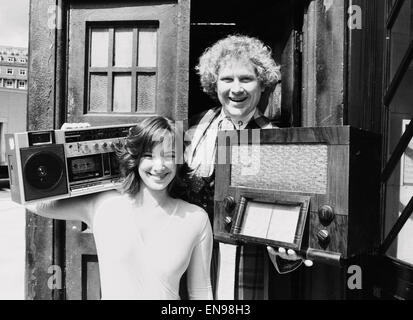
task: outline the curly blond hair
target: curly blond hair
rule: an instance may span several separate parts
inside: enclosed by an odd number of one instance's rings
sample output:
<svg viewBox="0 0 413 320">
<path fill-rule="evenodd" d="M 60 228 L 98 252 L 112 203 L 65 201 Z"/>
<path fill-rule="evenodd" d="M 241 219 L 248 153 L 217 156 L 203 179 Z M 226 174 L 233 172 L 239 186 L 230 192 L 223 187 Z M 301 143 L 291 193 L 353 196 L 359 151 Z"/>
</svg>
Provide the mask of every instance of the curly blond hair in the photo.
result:
<svg viewBox="0 0 413 320">
<path fill-rule="evenodd" d="M 281 79 L 280 66 L 273 60 L 271 49 L 265 45 L 263 42 L 256 38 L 242 35 L 231 35 L 218 41 L 213 45 L 205 50 L 199 60 L 199 64 L 195 67 L 200 77 L 201 85 L 204 92 L 214 97 L 216 96 L 216 85 L 220 68 L 230 61 L 237 60 L 246 60 L 252 63 L 255 68 L 258 79 L 264 88 L 274 87 Z"/>
</svg>

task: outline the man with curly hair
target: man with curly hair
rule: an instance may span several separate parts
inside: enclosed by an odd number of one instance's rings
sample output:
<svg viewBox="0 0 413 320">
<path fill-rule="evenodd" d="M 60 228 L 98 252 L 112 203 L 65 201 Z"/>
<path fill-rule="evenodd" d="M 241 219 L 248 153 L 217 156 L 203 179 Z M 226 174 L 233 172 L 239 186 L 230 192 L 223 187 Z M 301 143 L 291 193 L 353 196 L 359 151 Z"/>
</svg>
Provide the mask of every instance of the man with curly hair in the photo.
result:
<svg viewBox="0 0 413 320">
<path fill-rule="evenodd" d="M 191 182 L 191 200 L 204 207 L 212 220 L 213 216 L 214 174 L 214 164 L 217 147 L 217 134 L 219 130 L 262 129 L 273 128 L 271 122 L 261 114 L 257 107 L 266 89 L 272 90 L 280 79 L 280 69 L 272 57 L 271 50 L 256 38 L 240 35 L 230 35 L 214 44 L 203 53 L 196 68 L 199 74 L 203 91 L 219 101 L 220 106 L 211 109 L 199 117 L 199 122 L 188 130 L 191 140 L 191 144 L 187 151 L 187 160 L 189 167 L 193 170 Z M 216 298 L 253 299 L 263 299 L 263 272 L 265 248 L 253 245 L 233 246 L 215 242 L 212 269 Z M 228 283 L 228 279 L 233 279 L 234 292 L 227 293 L 233 289 Z"/>
</svg>

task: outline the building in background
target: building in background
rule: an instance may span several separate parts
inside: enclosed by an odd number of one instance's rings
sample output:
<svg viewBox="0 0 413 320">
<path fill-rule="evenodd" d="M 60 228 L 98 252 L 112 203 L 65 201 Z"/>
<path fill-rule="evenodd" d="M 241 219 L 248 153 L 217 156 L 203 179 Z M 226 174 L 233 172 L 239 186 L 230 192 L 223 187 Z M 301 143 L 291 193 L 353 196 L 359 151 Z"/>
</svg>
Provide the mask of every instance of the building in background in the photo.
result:
<svg viewBox="0 0 413 320">
<path fill-rule="evenodd" d="M 5 144 L 4 137 L 5 133 L 17 132 L 26 130 L 27 101 L 28 57 L 28 48 L 0 46 L 0 179 L 5 173 L 5 167 L 6 163 L 5 154 Z"/>
<path fill-rule="evenodd" d="M 27 90 L 27 72 L 28 52 L 28 48 L 10 47 L 0 46 L 0 88 L 13 89 L 23 90 Z"/>
</svg>

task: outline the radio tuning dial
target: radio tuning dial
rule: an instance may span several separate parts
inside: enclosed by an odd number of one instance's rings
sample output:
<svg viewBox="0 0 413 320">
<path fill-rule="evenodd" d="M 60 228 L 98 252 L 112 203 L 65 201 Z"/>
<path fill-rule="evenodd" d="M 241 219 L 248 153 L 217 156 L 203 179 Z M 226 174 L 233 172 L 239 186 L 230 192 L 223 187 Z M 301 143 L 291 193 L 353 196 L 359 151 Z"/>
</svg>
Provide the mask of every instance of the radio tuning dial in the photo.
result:
<svg viewBox="0 0 413 320">
<path fill-rule="evenodd" d="M 323 205 L 318 209 L 318 213 L 319 219 L 321 224 L 325 225 L 325 226 L 330 224 L 334 219 L 335 215 L 334 209 L 330 206 L 328 205 Z"/>
</svg>

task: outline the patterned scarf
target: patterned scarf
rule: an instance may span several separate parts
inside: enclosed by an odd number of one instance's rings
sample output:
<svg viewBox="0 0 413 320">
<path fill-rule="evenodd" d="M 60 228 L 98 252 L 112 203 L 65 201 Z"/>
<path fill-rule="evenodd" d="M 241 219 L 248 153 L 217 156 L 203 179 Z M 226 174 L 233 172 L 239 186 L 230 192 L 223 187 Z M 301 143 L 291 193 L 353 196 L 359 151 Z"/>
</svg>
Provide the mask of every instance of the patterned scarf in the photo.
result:
<svg viewBox="0 0 413 320">
<path fill-rule="evenodd" d="M 239 124 L 238 127 L 232 122 L 230 118 L 226 116 L 222 110 L 222 106 L 217 108 L 210 109 L 202 118 L 198 124 L 190 128 L 187 133 L 191 142 L 190 146 L 186 150 L 186 160 L 190 168 L 194 170 L 194 174 L 203 177 L 209 177 L 213 175 L 217 144 L 216 144 L 218 131 L 222 130 L 247 129 L 261 129 L 272 128 L 271 122 L 256 109 L 247 124 Z"/>
</svg>

